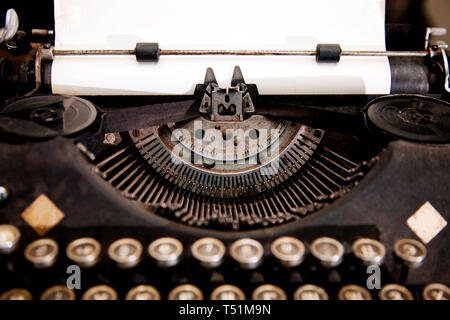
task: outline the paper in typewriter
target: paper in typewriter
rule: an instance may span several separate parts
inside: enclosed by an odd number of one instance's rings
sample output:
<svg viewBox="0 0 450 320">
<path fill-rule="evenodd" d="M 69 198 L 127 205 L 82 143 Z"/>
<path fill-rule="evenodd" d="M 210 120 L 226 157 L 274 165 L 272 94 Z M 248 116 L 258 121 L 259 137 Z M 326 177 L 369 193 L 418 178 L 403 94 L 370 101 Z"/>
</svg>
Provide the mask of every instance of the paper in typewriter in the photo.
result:
<svg viewBox="0 0 450 320">
<path fill-rule="evenodd" d="M 221 1 L 199 0 L 190 1 L 174 0 L 121 1 L 111 0 L 55 0 L 55 49 L 134 49 L 136 42 L 158 42 L 161 49 L 287 49 L 314 50 L 317 43 L 339 43 L 343 50 L 385 50 L 384 12 L 385 0 L 267 0 L 233 0 Z M 137 62 L 134 56 L 57 56 L 54 60 L 52 70 L 52 89 L 54 93 L 79 95 L 192 94 L 196 84 L 203 83 L 207 67 L 212 67 L 220 86 L 229 87 L 234 66 L 239 65 L 247 83 L 257 84 L 260 94 L 381 94 L 390 92 L 390 69 L 387 57 L 342 57 L 340 63 L 326 63 L 318 64 L 312 56 L 209 56 L 161 56 L 159 62 Z"/>
</svg>

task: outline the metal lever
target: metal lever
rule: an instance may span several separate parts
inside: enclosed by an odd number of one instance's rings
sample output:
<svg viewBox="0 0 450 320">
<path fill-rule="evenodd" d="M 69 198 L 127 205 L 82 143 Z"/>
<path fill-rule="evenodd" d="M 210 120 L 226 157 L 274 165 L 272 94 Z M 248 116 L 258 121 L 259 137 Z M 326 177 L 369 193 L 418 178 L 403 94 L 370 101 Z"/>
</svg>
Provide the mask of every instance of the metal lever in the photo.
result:
<svg viewBox="0 0 450 320">
<path fill-rule="evenodd" d="M 19 23 L 18 15 L 14 9 L 8 9 L 6 13 L 5 22 L 5 27 L 0 29 L 0 44 L 5 43 L 6 43 L 12 39 L 16 33 L 18 29 Z"/>
<path fill-rule="evenodd" d="M 450 93 L 450 75 L 449 66 L 448 57 L 446 53 L 445 47 L 443 46 L 444 47 L 440 47 L 441 52 L 443 61 L 444 77 L 444 87 L 447 92 Z"/>
<path fill-rule="evenodd" d="M 208 68 L 205 76 L 205 80 L 204 84 L 207 86 L 200 105 L 199 112 L 205 114 L 209 114 L 211 121 L 244 121 L 244 114 L 250 114 L 255 111 L 248 87 L 245 83 L 242 73 L 239 67 L 235 66 L 231 83 L 231 87 L 223 88 L 219 88 L 212 69 Z"/>
<path fill-rule="evenodd" d="M 425 50 L 428 50 L 429 46 L 429 42 L 432 36 L 445 36 L 447 33 L 447 29 L 442 27 L 428 27 L 427 29 L 426 27 L 425 42 Z"/>
</svg>

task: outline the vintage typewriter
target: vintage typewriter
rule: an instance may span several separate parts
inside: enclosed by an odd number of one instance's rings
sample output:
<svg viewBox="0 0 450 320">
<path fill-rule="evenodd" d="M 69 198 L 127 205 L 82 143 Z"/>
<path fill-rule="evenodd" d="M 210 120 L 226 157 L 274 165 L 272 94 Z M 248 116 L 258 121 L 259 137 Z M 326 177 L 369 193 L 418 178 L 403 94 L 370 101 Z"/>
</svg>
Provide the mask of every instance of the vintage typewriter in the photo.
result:
<svg viewBox="0 0 450 320">
<path fill-rule="evenodd" d="M 446 220 L 450 219 L 450 141 L 449 66 L 447 45 L 438 38 L 446 32 L 441 28 L 415 28 L 408 25 L 386 25 L 386 50 L 347 50 L 339 44 L 319 43 L 313 50 L 175 49 L 153 42 L 137 42 L 134 49 L 61 49 L 54 45 L 53 5 L 49 2 L 43 29 L 21 29 L 17 14 L 28 7 L 7 11 L 5 26 L 1 30 L 0 93 L 0 300 L 110 300 L 201 299 L 224 300 L 354 300 L 437 300 L 450 298 L 450 235 Z M 248 80 L 245 66 L 235 63 L 230 86 L 220 86 L 215 67 L 203 69 L 204 81 L 186 84 L 193 87 L 193 94 L 100 94 L 80 90 L 78 94 L 55 92 L 54 64 L 57 59 L 80 57 L 106 58 L 131 55 L 140 64 L 158 65 L 162 60 L 180 56 L 211 57 L 313 57 L 312 64 L 329 67 L 340 65 L 346 58 L 385 57 L 390 69 L 390 90 L 384 94 L 369 93 L 331 94 L 279 94 L 261 89 L 261 85 Z"/>
</svg>

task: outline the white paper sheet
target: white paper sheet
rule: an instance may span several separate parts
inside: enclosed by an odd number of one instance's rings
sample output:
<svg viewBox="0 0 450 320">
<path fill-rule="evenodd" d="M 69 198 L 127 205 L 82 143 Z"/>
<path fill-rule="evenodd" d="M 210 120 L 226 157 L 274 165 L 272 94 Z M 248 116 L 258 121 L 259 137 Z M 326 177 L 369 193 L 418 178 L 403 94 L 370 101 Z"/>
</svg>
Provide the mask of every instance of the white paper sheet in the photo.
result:
<svg viewBox="0 0 450 320">
<path fill-rule="evenodd" d="M 107 0 L 55 0 L 55 49 L 134 49 L 136 42 L 158 42 L 161 49 L 295 49 L 314 50 L 317 43 L 339 43 L 343 50 L 385 50 L 384 17 L 385 0 L 232 0 L 222 1 L 200 0 L 189 1 L 181 0 L 129 0 L 125 1 Z M 196 84 L 203 82 L 207 67 L 212 67 L 220 86 L 229 87 L 234 66 L 239 64 L 247 83 L 256 83 L 261 94 L 377 94 L 390 93 L 390 69 L 387 57 L 342 57 L 338 64 L 317 64 L 314 57 L 284 56 L 161 56 L 158 62 L 137 62 L 134 56 L 55 56 L 52 68 L 52 91 L 56 93 L 80 95 L 124 94 L 192 94 Z"/>
</svg>

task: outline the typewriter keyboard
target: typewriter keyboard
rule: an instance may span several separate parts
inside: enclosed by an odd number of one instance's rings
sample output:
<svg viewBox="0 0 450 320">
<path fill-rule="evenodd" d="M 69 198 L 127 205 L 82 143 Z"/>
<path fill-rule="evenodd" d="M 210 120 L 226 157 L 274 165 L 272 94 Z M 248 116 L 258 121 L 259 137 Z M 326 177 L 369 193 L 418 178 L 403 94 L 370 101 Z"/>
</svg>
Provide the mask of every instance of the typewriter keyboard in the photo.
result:
<svg viewBox="0 0 450 320">
<path fill-rule="evenodd" d="M 266 243 L 250 238 L 243 238 L 227 242 L 211 237 L 203 237 L 189 243 L 170 236 L 159 237 L 146 242 L 130 236 L 110 239 L 96 239 L 92 234 L 80 237 L 71 237 L 55 240 L 49 237 L 26 242 L 20 229 L 12 225 L 0 225 L 0 300 L 29 300 L 33 299 L 52 300 L 115 300 L 119 299 L 134 300 L 200 300 L 204 299 L 221 300 L 287 300 L 370 300 L 374 299 L 389 300 L 449 300 L 450 290 L 445 284 L 430 283 L 419 286 L 405 284 L 410 269 L 419 269 L 426 258 L 426 247 L 414 239 L 398 239 L 391 246 L 392 252 L 381 242 L 376 239 L 361 237 L 351 243 L 323 235 L 307 242 L 295 237 L 287 236 L 278 237 Z M 394 256 L 401 271 L 400 276 L 395 278 L 385 269 L 384 260 L 389 255 Z"/>
</svg>

